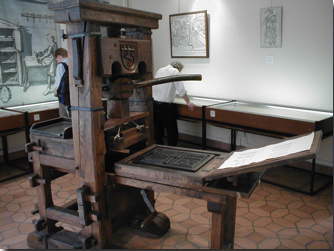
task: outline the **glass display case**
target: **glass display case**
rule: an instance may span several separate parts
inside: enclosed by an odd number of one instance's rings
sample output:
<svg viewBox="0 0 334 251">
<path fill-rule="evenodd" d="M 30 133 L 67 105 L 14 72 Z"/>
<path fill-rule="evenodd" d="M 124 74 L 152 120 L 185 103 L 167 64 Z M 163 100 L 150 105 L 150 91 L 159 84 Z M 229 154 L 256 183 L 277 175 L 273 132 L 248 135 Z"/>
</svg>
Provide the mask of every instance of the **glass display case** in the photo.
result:
<svg viewBox="0 0 334 251">
<path fill-rule="evenodd" d="M 322 140 L 333 134 L 333 113 L 328 111 L 321 111 L 258 103 L 232 100 L 222 100 L 200 97 L 201 98 L 189 96 L 190 100 L 196 105 L 195 111 L 190 112 L 182 98 L 176 98 L 174 103 L 177 105 L 179 119 L 184 120 L 202 122 L 202 149 L 206 149 L 206 143 L 207 139 L 206 130 L 207 125 L 217 126 L 231 130 L 230 152 L 236 150 L 236 132 L 239 131 L 278 138 L 286 138 L 301 135 L 315 131 L 322 131 Z M 315 160 L 314 158 L 307 169 L 293 168 L 287 166 L 274 168 L 266 172 L 263 179 L 270 183 L 308 194 L 314 194 L 332 182 L 332 176 L 324 175 L 317 173 Z M 296 177 L 299 177 L 298 182 L 296 182 Z"/>
<path fill-rule="evenodd" d="M 234 129 L 262 134 L 268 133 L 272 136 L 277 136 L 288 137 L 308 133 L 313 131 L 322 130 L 325 136 L 333 131 L 332 117 L 333 119 L 333 113 L 329 112 L 286 107 L 247 102 L 232 101 L 232 102 L 214 105 L 209 107 L 206 116 L 207 122 L 222 126 L 237 127 Z"/>
</svg>

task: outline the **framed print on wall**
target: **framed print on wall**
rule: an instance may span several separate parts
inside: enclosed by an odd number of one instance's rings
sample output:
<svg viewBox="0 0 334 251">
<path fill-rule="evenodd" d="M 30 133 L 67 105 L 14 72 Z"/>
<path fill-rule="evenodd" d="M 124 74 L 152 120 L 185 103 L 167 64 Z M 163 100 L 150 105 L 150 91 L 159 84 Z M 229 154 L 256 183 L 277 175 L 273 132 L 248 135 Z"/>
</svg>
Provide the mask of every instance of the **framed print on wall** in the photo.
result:
<svg viewBox="0 0 334 251">
<path fill-rule="evenodd" d="M 208 35 L 208 29 L 207 10 L 201 11 L 169 15 L 170 27 L 171 56 L 173 58 L 202 58 L 209 58 Z"/>
<path fill-rule="evenodd" d="M 54 96 L 53 87 L 55 79 L 57 62 L 54 57 L 54 51 L 61 46 L 60 25 L 54 22 L 54 12 L 48 9 L 48 4 L 54 0 L 0 0 L 5 3 L 0 7 L 0 107 L 9 107 L 40 103 L 59 100 Z"/>
<path fill-rule="evenodd" d="M 279 7 L 273 7 L 265 8 L 261 9 L 260 13 L 261 31 L 261 37 L 260 39 L 262 48 L 275 48 L 282 47 L 282 8 L 281 6 Z"/>
</svg>

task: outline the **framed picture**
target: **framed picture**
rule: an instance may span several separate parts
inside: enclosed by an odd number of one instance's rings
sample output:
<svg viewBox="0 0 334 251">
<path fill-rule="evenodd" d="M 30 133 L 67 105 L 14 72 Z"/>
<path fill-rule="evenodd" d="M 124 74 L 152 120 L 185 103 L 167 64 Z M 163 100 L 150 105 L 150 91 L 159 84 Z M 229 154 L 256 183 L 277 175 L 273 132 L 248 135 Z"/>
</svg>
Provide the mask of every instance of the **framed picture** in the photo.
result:
<svg viewBox="0 0 334 251">
<path fill-rule="evenodd" d="M 282 7 L 272 7 L 268 8 L 264 8 L 260 10 L 261 33 L 260 41 L 262 49 L 263 48 L 273 48 L 282 47 Z"/>
<path fill-rule="evenodd" d="M 0 107 L 8 107 L 39 103 L 59 100 L 54 96 L 53 89 L 55 78 L 57 62 L 54 58 L 54 51 L 61 46 L 60 25 L 54 22 L 54 12 L 48 9 L 48 4 L 53 0 L 11 0 L 2 5 L 0 9 L 0 103 Z"/>
<path fill-rule="evenodd" d="M 209 58 L 208 37 L 208 31 L 207 10 L 203 11 L 184 13 L 171 15 L 169 16 L 170 24 L 170 31 L 171 53 L 171 58 L 202 58 Z"/>
</svg>

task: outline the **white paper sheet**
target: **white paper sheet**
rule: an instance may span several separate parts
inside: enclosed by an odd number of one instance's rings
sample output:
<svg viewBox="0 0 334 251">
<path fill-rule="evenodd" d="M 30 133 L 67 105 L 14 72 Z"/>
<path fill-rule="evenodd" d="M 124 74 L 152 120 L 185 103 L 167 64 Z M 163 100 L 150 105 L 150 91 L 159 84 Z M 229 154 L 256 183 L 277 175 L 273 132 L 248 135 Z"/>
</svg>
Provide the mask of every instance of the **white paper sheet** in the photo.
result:
<svg viewBox="0 0 334 251">
<path fill-rule="evenodd" d="M 293 139 L 278 143 L 259 148 L 246 150 L 241 152 L 235 152 L 217 169 L 232 168 L 248 165 L 255 162 L 260 162 L 269 159 L 281 157 L 292 154 L 304 151 L 310 150 L 313 142 L 314 136 L 314 131 L 310 134 L 296 139 Z"/>
</svg>

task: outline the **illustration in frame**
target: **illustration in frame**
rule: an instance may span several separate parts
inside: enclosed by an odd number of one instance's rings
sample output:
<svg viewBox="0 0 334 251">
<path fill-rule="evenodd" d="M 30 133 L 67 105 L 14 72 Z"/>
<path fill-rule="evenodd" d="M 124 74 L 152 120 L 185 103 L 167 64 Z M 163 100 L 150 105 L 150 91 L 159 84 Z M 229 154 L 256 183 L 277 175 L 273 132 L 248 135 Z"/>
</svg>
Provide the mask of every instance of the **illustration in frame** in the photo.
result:
<svg viewBox="0 0 334 251">
<path fill-rule="evenodd" d="M 271 7 L 267 8 L 264 8 L 260 10 L 261 33 L 260 41 L 261 45 L 261 48 L 275 48 L 282 47 L 282 7 Z"/>
<path fill-rule="evenodd" d="M 54 57 L 54 52 L 60 45 L 60 33 L 59 24 L 54 23 L 53 11 L 52 13 L 46 5 L 53 0 L 3 0 L 5 4 L 0 10 L 0 105 L 3 107 L 10 107 L 52 101 L 57 100 L 53 91 L 53 86 L 55 79 L 55 71 L 57 63 Z"/>
<path fill-rule="evenodd" d="M 170 24 L 170 31 L 171 53 L 172 58 L 192 57 L 197 58 L 203 57 L 204 58 L 209 58 L 208 35 L 208 24 L 207 11 L 205 10 L 203 11 L 191 12 L 187 13 L 175 14 L 169 16 Z"/>
</svg>

